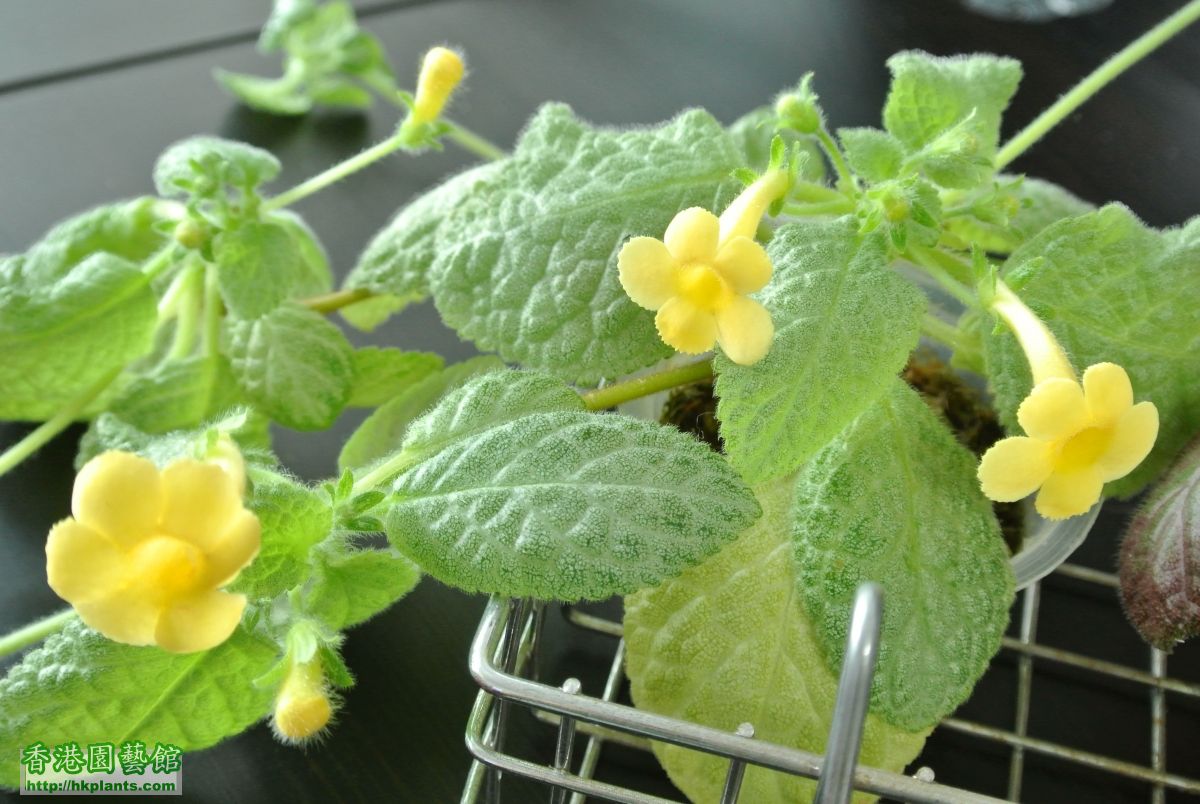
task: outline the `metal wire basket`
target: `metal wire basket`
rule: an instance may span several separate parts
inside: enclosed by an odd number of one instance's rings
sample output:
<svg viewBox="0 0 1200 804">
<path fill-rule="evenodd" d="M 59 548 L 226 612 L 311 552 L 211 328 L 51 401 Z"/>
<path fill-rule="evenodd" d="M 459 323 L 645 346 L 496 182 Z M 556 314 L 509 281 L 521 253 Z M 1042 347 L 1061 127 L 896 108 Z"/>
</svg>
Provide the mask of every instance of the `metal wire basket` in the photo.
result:
<svg viewBox="0 0 1200 804">
<path fill-rule="evenodd" d="M 573 626 L 610 637 L 614 648 L 601 697 L 582 694 L 578 680 L 569 677 L 557 687 L 537 680 L 534 658 L 543 636 L 547 606 L 535 601 L 491 599 L 470 649 L 470 671 L 482 689 L 467 724 L 466 742 L 474 760 L 461 801 L 497 804 L 503 800 L 503 774 L 515 774 L 548 785 L 551 804 L 581 804 L 586 797 L 635 804 L 667 804 L 673 800 L 594 779 L 602 748 L 606 742 L 648 750 L 653 739 L 724 757 L 730 760 L 721 804 L 736 803 L 746 763 L 819 780 L 815 801 L 842 804 L 856 790 L 911 802 L 997 802 L 1001 799 L 934 782 L 934 771 L 924 767 L 911 777 L 856 764 L 878 646 L 883 599 L 877 586 L 866 583 L 857 593 L 830 735 L 824 756 L 752 738 L 753 724 L 743 724 L 734 734 L 633 708 L 616 701 L 623 680 L 625 647 L 620 623 L 573 607 L 561 607 Z M 945 719 L 940 726 L 1009 747 L 1008 800 L 1020 800 L 1026 754 L 1044 755 L 1149 784 L 1154 804 L 1164 802 L 1167 789 L 1200 794 L 1200 780 L 1166 772 L 1166 693 L 1200 700 L 1200 685 L 1167 677 L 1165 653 L 1149 648 L 1148 672 L 1036 643 L 1041 578 L 1049 571 L 1045 561 L 1062 562 L 1061 555 L 1015 567 L 1022 592 L 1019 638 L 1004 637 L 1002 649 L 1017 654 L 1017 696 L 1012 730 L 956 718 Z M 1027 735 L 1034 659 L 1148 687 L 1151 719 L 1149 766 L 1128 762 Z M 555 755 L 543 761 L 517 757 L 504 749 L 512 706 L 524 706 L 558 730 Z M 1116 576 L 1075 565 L 1061 563 L 1056 573 L 1112 591 L 1117 585 Z M 572 754 L 577 732 L 588 738 L 581 761 L 575 762 Z M 1076 547 L 1096 516 L 1094 510 L 1086 522 L 1075 523 L 1083 534 L 1071 535 Z"/>
</svg>

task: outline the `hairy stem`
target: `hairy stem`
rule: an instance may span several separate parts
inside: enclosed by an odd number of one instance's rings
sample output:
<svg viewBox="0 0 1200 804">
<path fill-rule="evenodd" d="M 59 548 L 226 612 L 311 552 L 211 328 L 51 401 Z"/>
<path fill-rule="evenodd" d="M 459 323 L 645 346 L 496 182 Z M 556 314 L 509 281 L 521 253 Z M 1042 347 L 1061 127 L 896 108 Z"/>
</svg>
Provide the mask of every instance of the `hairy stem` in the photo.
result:
<svg viewBox="0 0 1200 804">
<path fill-rule="evenodd" d="M 911 246 L 903 256 L 926 273 L 945 291 L 969 308 L 978 306 L 979 299 L 968 283 L 970 267 L 952 256 L 937 249 L 930 249 Z"/>
<path fill-rule="evenodd" d="M 839 184 L 844 185 L 846 190 L 856 195 L 858 191 L 858 185 L 843 156 L 839 147 L 823 125 L 814 134 L 828 157 L 839 177 Z"/>
<path fill-rule="evenodd" d="M 448 138 L 464 149 L 482 158 L 490 160 L 496 160 L 504 158 L 507 154 L 503 149 L 483 137 L 455 122 L 443 120 L 450 127 L 446 134 Z"/>
<path fill-rule="evenodd" d="M 69 608 L 31 623 L 0 638 L 0 658 L 19 651 L 59 631 L 77 615 L 73 609 Z"/>
<path fill-rule="evenodd" d="M 922 318 L 921 330 L 923 334 L 955 350 L 960 349 L 960 340 L 958 328 L 927 311 Z"/>
<path fill-rule="evenodd" d="M 107 373 L 98 381 L 65 405 L 52 417 L 0 455 L 0 476 L 4 475 L 47 443 L 55 436 L 64 430 L 77 418 L 81 411 L 107 388 L 123 370 L 123 366 Z"/>
<path fill-rule="evenodd" d="M 299 303 L 319 313 L 327 314 L 361 301 L 371 298 L 375 294 L 367 288 L 341 290 L 299 300 Z"/>
<path fill-rule="evenodd" d="M 204 283 L 204 296 L 203 307 L 204 311 L 203 348 L 205 356 L 212 357 L 220 354 L 220 328 L 224 307 L 217 282 L 217 275 L 216 266 L 208 265 L 205 272 Z"/>
<path fill-rule="evenodd" d="M 713 368 L 711 360 L 702 360 L 690 364 L 657 372 L 586 392 L 581 395 L 587 409 L 592 411 L 608 409 L 622 403 L 681 385 L 713 377 Z"/>
<path fill-rule="evenodd" d="M 1000 170 L 1017 158 L 1060 122 L 1117 77 L 1200 17 L 1200 0 L 1193 0 L 1162 21 L 1110 58 L 1047 109 L 1002 147 L 995 157 L 995 169 Z"/>
<path fill-rule="evenodd" d="M 389 155 L 402 147 L 400 137 L 392 136 L 310 178 L 289 190 L 264 202 L 262 209 L 267 212 L 284 208 L 320 191 L 346 177 Z"/>
</svg>

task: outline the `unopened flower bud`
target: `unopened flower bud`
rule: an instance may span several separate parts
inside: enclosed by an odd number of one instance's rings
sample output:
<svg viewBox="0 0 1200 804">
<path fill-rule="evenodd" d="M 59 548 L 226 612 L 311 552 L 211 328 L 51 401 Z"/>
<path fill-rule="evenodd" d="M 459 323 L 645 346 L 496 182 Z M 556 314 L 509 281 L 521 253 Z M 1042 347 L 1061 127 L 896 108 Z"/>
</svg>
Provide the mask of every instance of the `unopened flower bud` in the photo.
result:
<svg viewBox="0 0 1200 804">
<path fill-rule="evenodd" d="M 333 706 L 321 667 L 319 658 L 315 657 L 309 661 L 292 663 L 276 699 L 272 723 L 276 735 L 284 742 L 299 743 L 313 737 L 326 727 L 333 715 Z"/>
<path fill-rule="evenodd" d="M 199 249 L 207 239 L 207 232 L 201 224 L 190 218 L 185 218 L 176 225 L 173 231 L 173 237 L 179 244 L 189 249 Z"/>
<path fill-rule="evenodd" d="M 431 49 L 424 58 L 418 80 L 411 119 L 415 123 L 431 123 L 440 116 L 451 95 L 463 78 L 465 70 L 462 58 L 458 53 L 448 48 L 439 46 Z"/>
</svg>

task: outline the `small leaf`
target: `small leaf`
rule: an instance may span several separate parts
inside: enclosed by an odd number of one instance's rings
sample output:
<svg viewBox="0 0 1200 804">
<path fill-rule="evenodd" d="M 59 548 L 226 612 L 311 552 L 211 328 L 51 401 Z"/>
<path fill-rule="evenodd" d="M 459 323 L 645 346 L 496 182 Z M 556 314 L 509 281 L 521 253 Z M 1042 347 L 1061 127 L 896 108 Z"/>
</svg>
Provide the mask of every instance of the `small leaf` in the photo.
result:
<svg viewBox="0 0 1200 804">
<path fill-rule="evenodd" d="M 776 339 L 765 359 L 752 366 L 738 366 L 722 356 L 717 357 L 718 418 L 731 462 L 751 483 L 791 473 L 831 439 L 887 389 L 917 341 L 920 319 L 926 304 L 921 292 L 889 268 L 883 246 L 877 239 L 860 240 L 852 221 L 845 219 L 833 222 L 790 224 L 777 230 L 768 248 L 776 274 L 760 296 L 775 323 Z"/>
<path fill-rule="evenodd" d="M 384 519 L 389 539 L 432 576 L 468 591 L 564 600 L 599 599 L 654 584 L 704 559 L 757 517 L 759 505 L 724 459 L 695 439 L 669 428 L 620 416 L 561 411 L 526 415 L 456 441 L 400 476 L 394 483 L 395 500 Z"/>
<path fill-rule="evenodd" d="M 288 301 L 261 318 L 246 320 L 230 317 L 226 319 L 223 342 L 235 375 L 249 399 L 272 418 L 284 425 L 299 430 L 314 430 L 328 427 L 340 413 L 349 397 L 353 377 L 352 348 L 339 329 L 317 313 Z"/>
<path fill-rule="evenodd" d="M 439 233 L 438 249 L 429 274 L 436 306 L 447 324 L 480 347 L 533 370 L 549 371 L 566 380 L 589 383 L 649 366 L 671 353 L 655 332 L 652 314 L 632 304 L 619 283 L 616 260 L 624 240 L 637 235 L 661 236 L 676 213 L 693 205 L 717 210 L 736 187 L 729 174 L 743 161 L 724 129 L 706 112 L 694 109 L 656 127 L 625 130 L 592 128 L 577 119 L 566 105 L 548 104 L 535 115 L 509 158 L 450 213 Z"/>
<path fill-rule="evenodd" d="M 1148 496 L 1124 533 L 1120 554 L 1120 595 L 1126 615 L 1144 639 L 1155 648 L 1170 652 L 1175 645 L 1200 633 L 1200 441 L 1194 440 Z"/>
<path fill-rule="evenodd" d="M 284 116 L 301 115 L 310 111 L 313 105 L 313 99 L 307 95 L 293 78 L 286 76 L 274 79 L 218 69 L 213 73 L 217 81 L 232 94 L 248 106 L 259 111 Z"/>
<path fill-rule="evenodd" d="M 194 428 L 203 421 L 237 404 L 238 389 L 227 361 L 219 355 L 210 357 L 198 356 L 170 360 L 135 378 L 115 396 L 109 406 L 111 412 L 126 422 L 147 433 L 162 433 L 172 430 Z"/>
<path fill-rule="evenodd" d="M 885 602 L 880 651 L 872 692 L 872 711 L 893 725 L 911 731 L 932 727 L 965 700 L 1000 645 L 1014 591 L 1014 582 L 998 523 L 975 478 L 976 461 L 915 392 L 896 378 L 886 394 L 807 464 L 798 476 L 795 493 L 794 529 L 797 588 L 831 668 L 839 672 L 856 588 L 867 580 L 881 584 Z"/>
<path fill-rule="evenodd" d="M 332 288 L 332 275 L 327 255 L 317 235 L 301 216 L 287 209 L 275 211 L 264 217 L 264 221 L 270 224 L 281 226 L 288 231 L 298 252 L 300 262 L 300 266 L 292 272 L 291 297 L 296 298 L 314 296 L 330 292 Z"/>
<path fill-rule="evenodd" d="M 292 482 L 255 485 L 247 506 L 259 519 L 261 526 L 261 546 L 259 554 L 230 587 L 232 591 L 244 593 L 253 599 L 272 598 L 304 582 L 312 571 L 309 551 L 329 535 L 333 525 L 333 513 L 330 500 L 317 491 Z"/>
<path fill-rule="evenodd" d="M 393 348 L 366 347 L 355 350 L 352 358 L 354 379 L 351 395 L 347 405 L 353 407 L 376 407 L 393 398 L 443 368 L 443 360 L 439 355 L 425 352 L 408 352 Z"/>
<path fill-rule="evenodd" d="M 960 216 L 946 219 L 947 230 L 968 244 L 974 244 L 991 253 L 1009 253 L 1053 223 L 1065 218 L 1078 216 L 1093 211 L 1095 207 L 1051 182 L 1029 177 L 1015 177 L 1002 174 L 996 177 L 998 184 L 1016 185 L 997 194 L 997 203 L 1013 203 L 1018 208 L 1004 224 L 968 216 Z"/>
<path fill-rule="evenodd" d="M 776 132 L 777 115 L 771 106 L 762 106 L 751 111 L 734 121 L 728 128 L 728 133 L 741 154 L 743 164 L 750 168 L 755 177 L 767 170 L 771 159 L 772 144 L 777 136 L 788 149 L 797 148 L 808 157 L 802 164 L 800 178 L 818 183 L 824 179 L 824 160 L 819 149 L 810 138 L 791 130 Z"/>
<path fill-rule="evenodd" d="M 279 161 L 265 150 L 239 142 L 210 136 L 197 136 L 172 144 L 157 160 L 154 170 L 154 181 L 158 194 L 165 197 L 187 197 L 198 182 L 208 182 L 212 190 L 197 194 L 203 196 L 211 195 L 228 184 L 238 188 L 254 188 L 275 178 L 281 169 Z"/>
<path fill-rule="evenodd" d="M 354 626 L 383 611 L 414 588 L 420 580 L 421 574 L 419 567 L 407 558 L 393 550 L 364 549 L 323 558 L 316 566 L 314 585 L 305 602 L 305 610 L 335 630 L 343 630 Z"/>
<path fill-rule="evenodd" d="M 90 459 L 107 450 L 118 450 L 137 453 L 163 467 L 174 460 L 186 457 L 201 458 L 217 433 L 225 433 L 235 440 L 249 464 L 272 468 L 277 462 L 269 452 L 270 444 L 267 419 L 247 408 L 235 408 L 224 412 L 222 417 L 190 430 L 174 430 L 161 434 L 146 433 L 111 413 L 103 413 L 95 419 L 80 441 L 80 449 L 74 462 L 77 471 Z"/>
<path fill-rule="evenodd" d="M 898 177 L 904 158 L 904 146 L 894 137 L 886 132 L 877 129 L 862 127 L 864 128 L 843 128 L 838 130 L 837 134 L 853 172 L 872 183 L 882 182 Z"/>
<path fill-rule="evenodd" d="M 339 469 L 362 469 L 382 459 L 399 449 L 406 430 L 411 422 L 431 407 L 450 389 L 458 386 L 476 374 L 498 370 L 504 367 L 502 362 L 493 357 L 477 357 L 449 367 L 422 380 L 381 406 L 364 421 L 345 443 L 338 459 Z"/>
<path fill-rule="evenodd" d="M 832 719 L 838 680 L 824 662 L 813 625 L 796 595 L 797 573 L 790 541 L 791 477 L 756 488 L 764 516 L 708 560 L 657 586 L 628 596 L 625 605 L 626 666 L 637 708 L 732 732 L 743 722 L 753 722 L 755 738 L 823 754 Z M 693 801 L 716 801 L 721 797 L 729 764 L 727 759 L 654 741 L 651 746 L 673 782 Z M 899 773 L 919 753 L 928 732 L 905 733 L 873 714 L 867 715 L 859 763 Z M 761 804 L 812 801 L 815 782 L 748 764 L 739 800 Z M 871 799 L 861 794 L 854 799 L 859 804 Z"/>
<path fill-rule="evenodd" d="M 0 752 L 14 760 L 0 763 L 0 784 L 16 788 L 19 783 L 18 751 L 37 740 L 48 744 L 144 741 L 151 750 L 157 743 L 169 743 L 187 751 L 199 750 L 246 729 L 269 712 L 274 692 L 255 688 L 250 681 L 268 671 L 278 658 L 276 646 L 239 628 L 224 644 L 203 653 L 175 654 L 153 647 L 135 647 L 110 641 L 76 621 L 46 640 L 44 646 L 27 654 L 0 683 Z"/>
<path fill-rule="evenodd" d="M 294 296 L 296 286 L 304 281 L 306 270 L 291 232 L 282 225 L 252 221 L 231 230 L 219 233 L 214 245 L 218 284 L 226 306 L 236 316 L 248 319 L 265 315 L 285 300 Z"/>
</svg>

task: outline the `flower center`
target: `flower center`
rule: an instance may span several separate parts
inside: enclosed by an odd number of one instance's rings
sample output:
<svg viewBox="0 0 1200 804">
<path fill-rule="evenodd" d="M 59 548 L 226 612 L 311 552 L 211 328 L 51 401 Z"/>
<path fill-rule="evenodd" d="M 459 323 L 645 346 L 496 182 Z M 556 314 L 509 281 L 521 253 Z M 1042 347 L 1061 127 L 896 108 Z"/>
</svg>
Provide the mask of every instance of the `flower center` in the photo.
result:
<svg viewBox="0 0 1200 804">
<path fill-rule="evenodd" d="M 148 595 L 160 600 L 170 600 L 194 591 L 198 587 L 207 567 L 207 562 L 202 552 L 195 546 L 176 537 L 162 535 L 149 538 L 134 549 L 132 556 L 133 572 L 137 584 L 145 589 Z"/>
<path fill-rule="evenodd" d="M 1071 471 L 1081 469 L 1093 465 L 1106 451 L 1112 439 L 1112 428 L 1089 427 L 1074 435 L 1063 444 L 1056 465 L 1058 470 Z"/>
<path fill-rule="evenodd" d="M 680 296 L 698 308 L 711 312 L 722 310 L 730 304 L 734 295 L 728 284 L 713 267 L 705 263 L 692 263 L 682 268 L 678 281 Z"/>
</svg>

